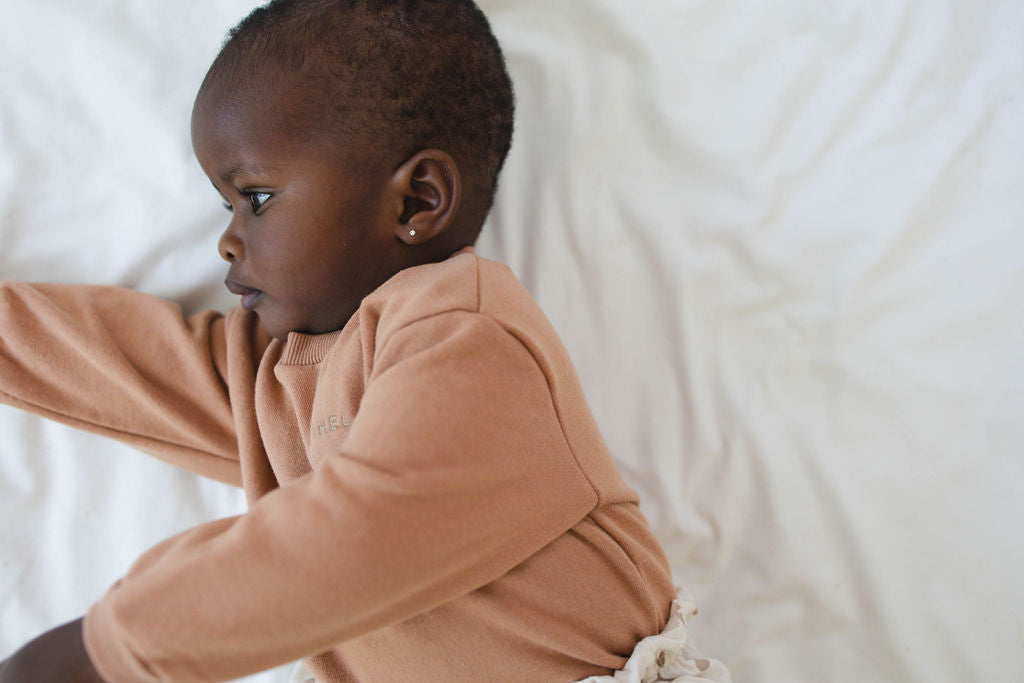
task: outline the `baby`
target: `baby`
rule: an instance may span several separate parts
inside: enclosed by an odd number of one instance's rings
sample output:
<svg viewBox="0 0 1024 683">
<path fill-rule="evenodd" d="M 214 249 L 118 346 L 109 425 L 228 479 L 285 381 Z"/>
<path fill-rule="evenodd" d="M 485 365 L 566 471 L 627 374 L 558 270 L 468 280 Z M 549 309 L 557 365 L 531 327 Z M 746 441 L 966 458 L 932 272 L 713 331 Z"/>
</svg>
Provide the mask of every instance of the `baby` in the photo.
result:
<svg viewBox="0 0 1024 683">
<path fill-rule="evenodd" d="M 318 681 L 574 681 L 620 669 L 639 641 L 666 628 L 675 592 L 667 561 L 606 450 L 566 352 L 538 306 L 506 267 L 478 257 L 472 247 L 491 205 L 512 132 L 513 96 L 501 52 L 484 16 L 471 1 L 279 0 L 255 11 L 233 30 L 198 91 L 191 135 L 197 159 L 232 214 L 218 247 L 228 265 L 226 287 L 241 298 L 240 308 L 185 317 L 175 304 L 120 289 L 7 282 L 0 286 L 0 400 L 129 443 L 187 469 L 244 487 L 250 511 L 192 529 L 153 547 L 84 617 L 33 640 L 3 665 L 0 681 L 216 681 L 235 678 L 301 658 Z"/>
</svg>

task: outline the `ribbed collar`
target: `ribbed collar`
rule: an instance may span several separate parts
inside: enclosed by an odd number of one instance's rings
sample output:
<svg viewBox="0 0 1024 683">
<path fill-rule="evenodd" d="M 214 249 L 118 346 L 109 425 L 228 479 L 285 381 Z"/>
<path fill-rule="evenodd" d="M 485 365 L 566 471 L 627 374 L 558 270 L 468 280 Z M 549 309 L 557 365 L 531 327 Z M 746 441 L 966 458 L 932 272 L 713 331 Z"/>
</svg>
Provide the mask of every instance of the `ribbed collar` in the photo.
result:
<svg viewBox="0 0 1024 683">
<path fill-rule="evenodd" d="M 337 330 L 321 334 L 308 334 L 296 332 L 289 332 L 278 365 L 311 365 L 321 363 L 339 339 L 343 330 Z"/>
<path fill-rule="evenodd" d="M 289 331 L 278 365 L 312 365 L 322 362 L 338 340 L 345 328 L 355 323 L 359 316 L 358 310 L 349 320 L 344 327 L 340 330 L 315 335 Z M 408 272 L 432 266 L 436 264 L 425 264 L 422 266 L 414 267 L 403 270 L 393 276 L 374 291 L 381 291 L 391 283 L 402 277 L 408 277 Z M 453 253 L 448 259 L 464 254 L 475 254 L 475 247 L 467 246 Z"/>
</svg>

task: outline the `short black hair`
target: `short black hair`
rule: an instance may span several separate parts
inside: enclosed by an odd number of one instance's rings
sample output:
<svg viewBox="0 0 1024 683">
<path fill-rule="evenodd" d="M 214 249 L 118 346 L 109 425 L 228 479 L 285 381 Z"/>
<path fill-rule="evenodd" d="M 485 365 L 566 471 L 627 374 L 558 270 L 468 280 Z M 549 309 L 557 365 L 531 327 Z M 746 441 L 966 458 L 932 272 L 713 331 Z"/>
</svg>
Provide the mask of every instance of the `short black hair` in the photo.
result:
<svg viewBox="0 0 1024 683">
<path fill-rule="evenodd" d="M 477 231 L 492 204 L 499 174 L 511 145 L 514 111 L 513 87 L 499 46 L 486 18 L 472 0 L 274 0 L 253 11 L 230 31 L 200 90 L 212 85 L 234 87 L 226 81 L 258 80 L 268 72 L 299 82 L 303 89 L 291 121 L 307 130 L 361 136 L 401 162 L 425 148 L 439 148 L 453 155 L 466 181 L 465 191 L 475 191 L 483 213 L 477 217 Z"/>
</svg>

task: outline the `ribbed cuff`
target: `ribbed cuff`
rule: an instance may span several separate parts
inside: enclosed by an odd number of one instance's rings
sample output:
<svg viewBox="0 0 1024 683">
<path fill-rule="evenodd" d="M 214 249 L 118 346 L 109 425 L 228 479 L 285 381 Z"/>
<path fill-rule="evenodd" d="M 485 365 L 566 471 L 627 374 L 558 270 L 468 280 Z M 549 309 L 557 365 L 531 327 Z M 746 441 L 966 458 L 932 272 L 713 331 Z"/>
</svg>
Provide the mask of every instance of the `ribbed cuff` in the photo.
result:
<svg viewBox="0 0 1024 683">
<path fill-rule="evenodd" d="M 118 629 L 110 609 L 108 597 L 93 605 L 85 615 L 83 623 L 83 642 L 86 651 L 93 665 L 103 680 L 109 683 L 157 683 L 157 679 L 147 670 L 123 641 L 117 638 Z"/>
</svg>

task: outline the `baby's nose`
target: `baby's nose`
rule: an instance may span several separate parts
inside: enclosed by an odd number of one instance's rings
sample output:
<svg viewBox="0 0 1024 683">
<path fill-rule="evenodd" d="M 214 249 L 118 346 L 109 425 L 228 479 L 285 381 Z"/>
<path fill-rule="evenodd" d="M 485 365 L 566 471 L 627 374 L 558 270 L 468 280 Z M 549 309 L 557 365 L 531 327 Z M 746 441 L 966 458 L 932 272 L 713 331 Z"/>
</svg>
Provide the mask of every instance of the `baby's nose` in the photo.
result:
<svg viewBox="0 0 1024 683">
<path fill-rule="evenodd" d="M 237 236 L 229 225 L 220 238 L 218 245 L 218 250 L 221 257 L 226 261 L 230 263 L 240 260 L 244 258 L 244 245 L 241 239 Z"/>
</svg>

